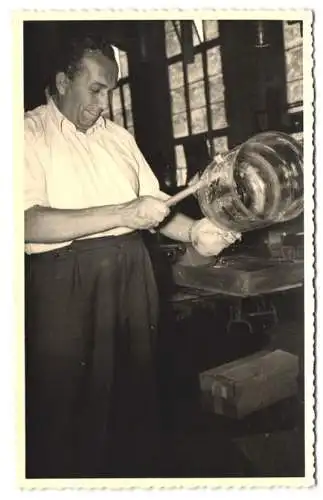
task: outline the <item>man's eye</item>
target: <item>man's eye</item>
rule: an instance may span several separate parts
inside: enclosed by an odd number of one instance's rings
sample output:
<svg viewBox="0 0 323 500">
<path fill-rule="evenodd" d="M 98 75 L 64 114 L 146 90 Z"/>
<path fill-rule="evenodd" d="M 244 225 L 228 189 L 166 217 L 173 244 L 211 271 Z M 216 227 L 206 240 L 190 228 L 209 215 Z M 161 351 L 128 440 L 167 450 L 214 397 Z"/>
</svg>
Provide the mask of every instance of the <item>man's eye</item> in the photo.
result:
<svg viewBox="0 0 323 500">
<path fill-rule="evenodd" d="M 100 91 L 100 89 L 99 89 L 93 88 L 95 89 L 91 89 L 91 92 L 94 94 L 98 94 Z"/>
</svg>

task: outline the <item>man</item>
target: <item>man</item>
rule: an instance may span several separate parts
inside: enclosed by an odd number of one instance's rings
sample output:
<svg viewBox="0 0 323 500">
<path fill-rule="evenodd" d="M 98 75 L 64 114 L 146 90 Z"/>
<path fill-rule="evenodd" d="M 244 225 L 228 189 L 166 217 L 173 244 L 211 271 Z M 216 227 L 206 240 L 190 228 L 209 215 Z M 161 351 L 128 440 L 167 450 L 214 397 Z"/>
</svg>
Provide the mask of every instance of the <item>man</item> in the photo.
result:
<svg viewBox="0 0 323 500">
<path fill-rule="evenodd" d="M 50 98 L 48 104 L 27 113 L 25 117 L 25 196 L 26 308 L 26 453 L 27 477 L 70 477 L 112 473 L 107 460 L 110 455 L 110 467 L 136 449 L 143 434 L 151 437 L 158 427 L 158 402 L 155 387 L 154 359 L 158 316 L 158 301 L 152 266 L 139 231 L 159 228 L 166 236 L 188 242 L 194 234 L 194 245 L 201 253 L 216 254 L 238 237 L 232 233 L 228 240 L 207 220 L 196 222 L 181 214 L 172 215 L 165 202 L 168 196 L 160 192 L 158 182 L 129 132 L 102 117 L 108 105 L 109 93 L 117 83 L 118 68 L 112 48 L 99 39 L 88 37 L 65 45 L 62 57 L 53 73 L 54 80 L 49 87 Z"/>
</svg>

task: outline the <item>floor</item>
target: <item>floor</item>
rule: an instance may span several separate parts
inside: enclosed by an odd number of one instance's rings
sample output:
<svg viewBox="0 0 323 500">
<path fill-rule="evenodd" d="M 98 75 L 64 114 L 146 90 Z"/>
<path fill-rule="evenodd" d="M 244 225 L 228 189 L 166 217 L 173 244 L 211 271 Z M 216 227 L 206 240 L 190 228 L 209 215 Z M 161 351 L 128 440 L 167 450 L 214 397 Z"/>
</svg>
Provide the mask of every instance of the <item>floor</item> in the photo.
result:
<svg viewBox="0 0 323 500">
<path fill-rule="evenodd" d="M 293 477 L 304 476 L 304 408 L 303 385 L 303 290 L 296 290 L 273 298 L 278 314 L 279 321 L 276 325 L 264 332 L 256 331 L 252 334 L 238 330 L 229 335 L 225 330 L 226 318 L 225 307 L 221 304 L 221 311 L 204 310 L 197 307 L 190 316 L 174 323 L 164 314 L 164 352 L 161 348 L 165 401 L 163 453 L 152 475 L 174 477 Z M 204 370 L 243 356 L 263 348 L 283 349 L 299 356 L 300 362 L 299 391 L 297 395 L 251 415 L 239 421 L 202 412 L 199 401 L 198 373 Z"/>
<path fill-rule="evenodd" d="M 113 460 L 103 477 L 216 478 L 255 477 L 304 477 L 304 408 L 303 385 L 303 290 L 273 297 L 279 319 L 278 323 L 264 332 L 257 330 L 253 334 L 237 329 L 229 334 L 226 331 L 227 311 L 224 302 L 217 308 L 199 306 L 180 317 L 162 303 L 162 336 L 159 348 L 160 391 L 162 404 L 162 432 L 158 436 L 144 435 L 126 440 L 125 452 L 120 452 L 120 458 L 113 454 Z M 198 374 L 207 369 L 250 354 L 263 348 L 274 349 L 284 349 L 299 356 L 300 362 L 299 390 L 297 395 L 239 420 L 231 419 L 204 412 L 201 407 Z"/>
</svg>

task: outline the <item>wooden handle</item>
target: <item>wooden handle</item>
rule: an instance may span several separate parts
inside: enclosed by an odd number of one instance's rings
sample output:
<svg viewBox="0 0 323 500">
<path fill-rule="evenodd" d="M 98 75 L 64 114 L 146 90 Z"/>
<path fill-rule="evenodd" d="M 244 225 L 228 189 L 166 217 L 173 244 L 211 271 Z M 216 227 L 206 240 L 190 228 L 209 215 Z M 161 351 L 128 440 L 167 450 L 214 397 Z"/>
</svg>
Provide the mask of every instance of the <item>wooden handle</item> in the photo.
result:
<svg viewBox="0 0 323 500">
<path fill-rule="evenodd" d="M 188 186 L 176 194 L 167 199 L 165 202 L 168 207 L 172 207 L 184 199 L 191 195 L 196 193 L 200 189 L 208 185 L 212 182 L 216 181 L 219 177 L 218 172 L 210 178 L 206 177 L 207 178 L 202 178 L 192 185 Z M 151 228 L 150 232 L 155 233 L 156 231 Z"/>
<path fill-rule="evenodd" d="M 170 197 L 166 202 L 167 206 L 171 207 L 175 205 L 184 199 L 191 195 L 195 193 L 202 187 L 206 184 L 206 181 L 201 179 L 194 184 L 190 186 L 188 186 L 176 194 Z"/>
<path fill-rule="evenodd" d="M 218 182 L 220 176 L 218 171 L 214 171 L 211 175 L 203 176 L 194 184 L 188 186 L 176 194 L 170 197 L 166 202 L 167 206 L 171 207 L 175 205 L 184 199 L 191 195 L 196 193 L 200 189 L 203 187 L 208 186 L 214 182 Z"/>
<path fill-rule="evenodd" d="M 165 203 L 169 207 L 171 207 L 175 205 L 184 199 L 191 195 L 195 193 L 202 187 L 206 184 L 206 181 L 201 179 L 194 184 L 190 186 L 188 186 L 176 194 L 167 199 Z M 156 233 L 156 230 L 152 229 L 148 230 L 152 233 Z"/>
</svg>

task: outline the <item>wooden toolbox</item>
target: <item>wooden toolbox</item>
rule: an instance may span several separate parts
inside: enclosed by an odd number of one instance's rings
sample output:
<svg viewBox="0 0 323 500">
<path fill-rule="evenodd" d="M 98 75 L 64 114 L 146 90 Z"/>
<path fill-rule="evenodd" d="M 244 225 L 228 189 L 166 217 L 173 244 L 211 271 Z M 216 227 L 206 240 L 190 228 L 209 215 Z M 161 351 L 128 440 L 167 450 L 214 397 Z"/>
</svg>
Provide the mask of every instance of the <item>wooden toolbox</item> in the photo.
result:
<svg viewBox="0 0 323 500">
<path fill-rule="evenodd" d="M 203 372 L 199 377 L 203 404 L 204 408 L 217 414 L 239 419 L 251 413 L 269 406 L 281 400 L 297 394 L 298 386 L 299 360 L 297 356 L 281 350 L 272 351 L 262 351 L 252 355 Z"/>
</svg>

